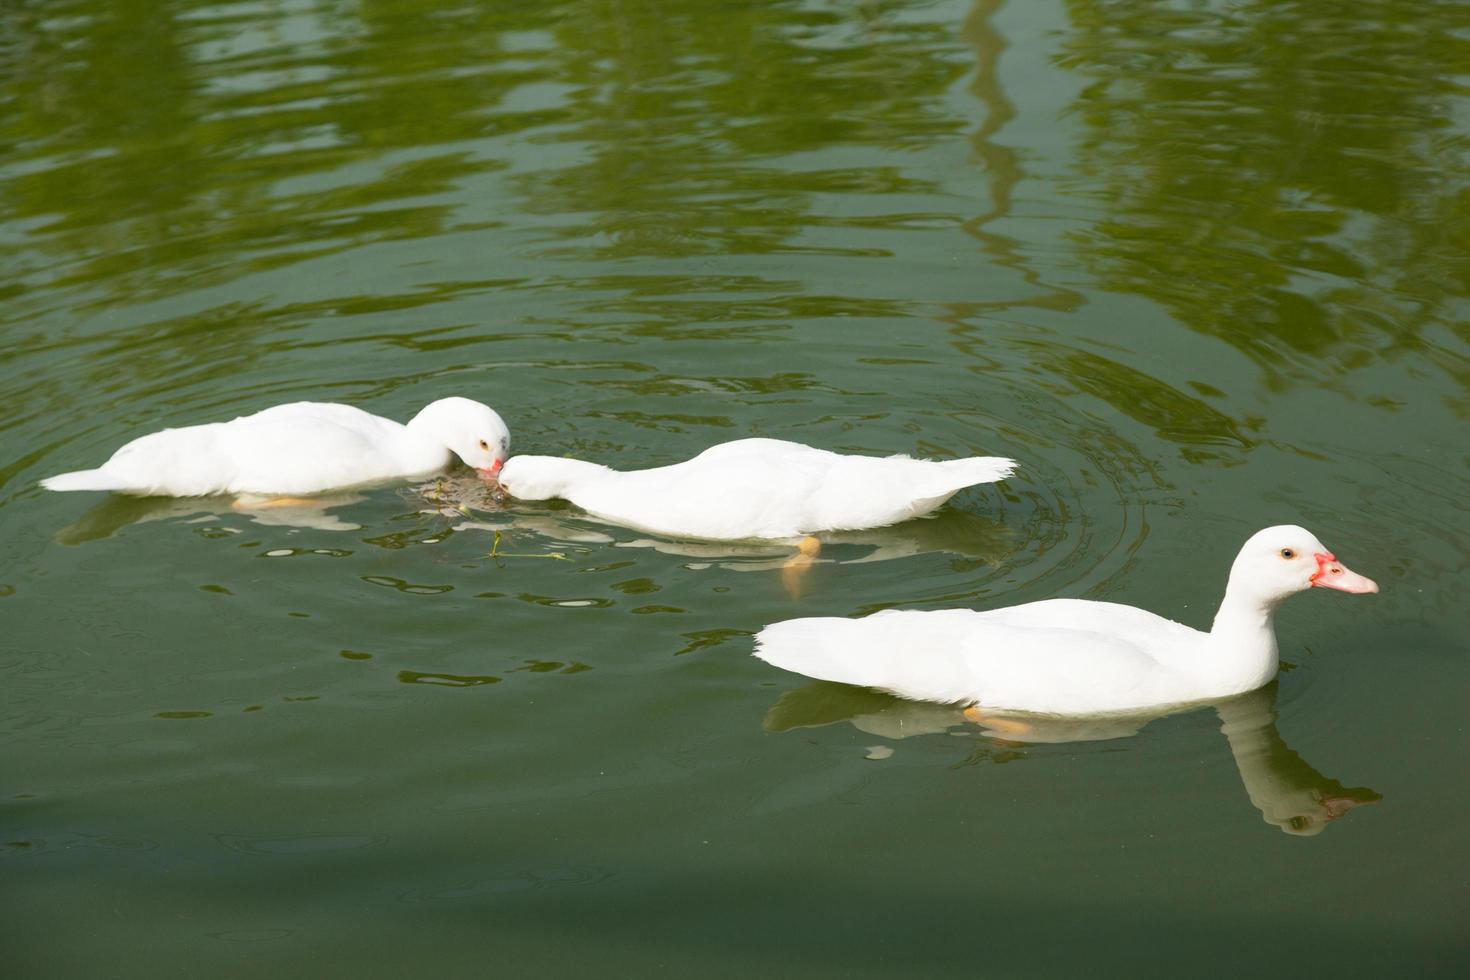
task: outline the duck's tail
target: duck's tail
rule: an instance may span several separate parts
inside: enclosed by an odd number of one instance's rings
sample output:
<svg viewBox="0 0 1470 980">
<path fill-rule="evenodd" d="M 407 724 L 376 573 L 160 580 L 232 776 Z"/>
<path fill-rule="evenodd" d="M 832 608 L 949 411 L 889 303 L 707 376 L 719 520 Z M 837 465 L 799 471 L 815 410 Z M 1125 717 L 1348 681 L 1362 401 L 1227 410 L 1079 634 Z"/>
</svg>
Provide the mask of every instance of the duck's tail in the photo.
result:
<svg viewBox="0 0 1470 980">
<path fill-rule="evenodd" d="M 969 457 L 944 461 L 920 461 L 911 486 L 912 496 L 907 516 L 920 516 L 940 507 L 960 490 L 970 486 L 995 482 L 1007 478 L 1015 471 L 1016 461 L 1000 457 Z"/>
<path fill-rule="evenodd" d="M 76 471 L 53 476 L 40 481 L 41 486 L 49 490 L 58 491 L 98 491 L 126 489 L 122 481 L 102 468 L 88 470 Z"/>
<path fill-rule="evenodd" d="M 755 637 L 754 656 L 777 667 L 813 678 L 888 691 L 907 698 L 945 703 L 974 702 L 975 664 L 964 652 L 968 639 L 976 634 L 978 614 L 966 609 L 936 611 L 886 610 L 858 619 L 819 617 L 789 620 L 765 626 Z"/>
<path fill-rule="evenodd" d="M 948 477 L 952 477 L 956 488 L 1002 480 L 1012 475 L 1016 468 L 1016 462 L 1012 459 L 997 457 L 969 457 L 940 463 Z"/>
<path fill-rule="evenodd" d="M 913 626 L 904 627 L 902 617 L 893 620 L 893 611 L 864 618 L 816 617 L 789 620 L 765 626 L 755 637 L 754 656 L 777 667 L 815 679 L 895 691 L 903 691 L 902 674 L 914 666 L 915 656 L 898 638 L 903 633 L 912 644 Z"/>
<path fill-rule="evenodd" d="M 816 679 L 859 685 L 869 684 L 876 680 L 865 667 L 867 658 L 859 655 L 858 644 L 845 644 L 840 641 L 849 638 L 854 631 L 854 621 L 835 617 L 812 617 L 784 621 L 766 626 L 755 637 L 754 656 L 775 666 Z"/>
</svg>

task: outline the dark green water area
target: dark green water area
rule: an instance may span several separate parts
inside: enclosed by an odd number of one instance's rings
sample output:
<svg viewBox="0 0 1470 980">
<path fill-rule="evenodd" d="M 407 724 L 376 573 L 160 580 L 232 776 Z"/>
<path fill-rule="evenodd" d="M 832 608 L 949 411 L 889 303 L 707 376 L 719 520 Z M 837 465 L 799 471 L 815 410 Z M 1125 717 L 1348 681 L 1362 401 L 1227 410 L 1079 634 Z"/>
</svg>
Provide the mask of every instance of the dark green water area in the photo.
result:
<svg viewBox="0 0 1470 980">
<path fill-rule="evenodd" d="M 1470 687 L 1466 483 L 1470 438 L 1470 6 L 1455 1 L 841 0 L 483 3 L 436 0 L 17 0 L 0 5 L 0 966 L 5 977 L 717 977 L 721 978 L 1390 977 L 1470 975 Z M 42 492 L 38 478 L 96 464 L 133 436 L 301 399 L 345 401 L 400 420 L 451 393 L 484 400 L 505 415 L 517 449 L 637 467 L 678 461 L 718 441 L 761 434 L 850 452 L 1015 456 L 1015 479 L 962 492 L 935 519 L 829 541 L 797 600 L 782 587 L 782 547 L 674 542 L 594 522 L 567 505 L 496 502 L 462 470 L 433 485 L 378 487 L 298 510 Z M 1384 591 L 1363 597 L 1313 590 L 1280 610 L 1281 677 L 1246 700 L 1038 744 L 993 739 L 949 710 L 790 675 L 750 657 L 752 632 L 788 617 L 1105 597 L 1207 629 L 1238 545 L 1260 526 L 1300 522 Z"/>
</svg>

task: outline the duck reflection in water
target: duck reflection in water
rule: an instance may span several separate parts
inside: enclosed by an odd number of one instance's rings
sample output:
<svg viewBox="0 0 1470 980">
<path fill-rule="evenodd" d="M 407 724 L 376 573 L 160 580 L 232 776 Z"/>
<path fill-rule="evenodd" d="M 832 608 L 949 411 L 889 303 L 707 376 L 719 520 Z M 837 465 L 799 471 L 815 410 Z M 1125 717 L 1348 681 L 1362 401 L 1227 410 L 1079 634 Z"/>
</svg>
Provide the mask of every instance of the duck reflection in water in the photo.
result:
<svg viewBox="0 0 1470 980">
<path fill-rule="evenodd" d="M 249 494 L 185 497 L 108 495 L 76 521 L 57 532 L 56 539 L 60 544 L 75 545 L 109 537 L 130 524 L 167 520 L 204 521 L 233 514 L 243 515 L 259 525 L 329 531 L 361 531 L 364 526 L 331 512 L 337 509 L 369 501 L 371 492 L 342 491 L 301 497 L 274 497 Z M 396 501 L 405 496 L 428 512 L 461 519 L 471 511 L 498 511 L 504 509 L 503 496 L 496 493 L 494 483 L 472 472 L 453 472 L 416 486 L 380 491 Z"/>
<path fill-rule="evenodd" d="M 452 519 L 451 531 L 478 530 L 544 538 L 554 546 L 576 545 L 650 549 L 664 555 L 689 559 L 685 567 L 695 570 L 711 567 L 738 572 L 777 572 L 788 595 L 797 600 L 813 585 L 810 574 L 816 566 L 861 564 L 927 554 L 948 554 L 993 567 L 1015 550 L 1018 544 L 1010 527 L 952 506 L 932 515 L 881 528 L 830 532 L 787 540 L 713 541 L 638 536 L 639 532 L 569 509 L 564 517 L 537 504 L 533 509 L 487 492 L 484 483 L 450 475 L 416 489 L 431 513 Z M 525 551 L 526 545 L 517 541 L 512 547 Z"/>
<path fill-rule="evenodd" d="M 330 513 L 332 509 L 360 502 L 367 499 L 359 493 L 344 492 L 307 498 L 292 498 L 284 502 L 280 498 L 236 497 L 136 497 L 111 494 L 89 510 L 79 519 L 56 532 L 56 542 L 65 545 L 77 545 L 110 537 L 128 525 L 165 520 L 187 520 L 198 522 L 229 514 L 241 514 L 262 525 L 336 531 L 360 530 L 362 526 Z"/>
<path fill-rule="evenodd" d="M 1320 773 L 1284 742 L 1276 725 L 1277 684 L 1209 705 L 1216 711 L 1248 797 L 1267 823 L 1296 836 L 1313 836 L 1357 806 L 1381 801 L 1382 795 L 1367 787 L 1349 787 Z M 888 740 L 947 733 L 963 734 L 961 727 L 972 727 L 960 706 L 911 701 L 869 689 L 822 681 L 783 694 L 767 712 L 763 726 L 772 733 L 848 722 L 859 730 Z M 993 741 L 979 756 L 1002 762 L 1025 758 L 1026 745 L 1095 741 L 1132 737 L 1153 720 L 1176 711 L 1149 714 L 1065 719 L 1028 716 L 1024 733 L 1006 725 L 1004 716 L 987 715 L 979 727 Z"/>
</svg>

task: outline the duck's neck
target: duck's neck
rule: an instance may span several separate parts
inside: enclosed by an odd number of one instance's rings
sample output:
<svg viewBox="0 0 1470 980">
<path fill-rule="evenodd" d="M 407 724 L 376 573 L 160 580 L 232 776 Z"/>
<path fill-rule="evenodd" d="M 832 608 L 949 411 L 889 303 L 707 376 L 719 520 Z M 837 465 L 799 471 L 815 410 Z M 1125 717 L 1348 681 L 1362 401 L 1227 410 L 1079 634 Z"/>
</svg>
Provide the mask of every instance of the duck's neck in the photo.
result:
<svg viewBox="0 0 1470 980">
<path fill-rule="evenodd" d="M 441 434 L 438 427 L 424 420 L 422 412 L 403 427 L 397 440 L 397 452 L 400 468 L 406 472 L 427 473 L 443 468 L 451 462 L 453 454 L 447 447 L 447 441 Z"/>
<path fill-rule="evenodd" d="M 414 416 L 404 427 L 416 440 L 447 450 L 452 438 L 450 434 L 453 430 L 452 422 L 442 408 L 439 403 L 431 403 Z"/>
<path fill-rule="evenodd" d="M 1239 587 L 1232 581 L 1217 613 L 1209 637 L 1211 667 L 1221 675 L 1221 681 L 1230 687 L 1239 682 L 1238 691 L 1250 690 L 1265 683 L 1276 674 L 1279 664 L 1273 619 L 1280 598 L 1264 598 L 1251 589 Z"/>
<path fill-rule="evenodd" d="M 567 458 L 548 460 L 546 471 L 548 478 L 558 481 L 562 490 L 569 491 L 581 484 L 610 472 L 607 466 L 587 461 Z"/>
<path fill-rule="evenodd" d="M 599 478 L 614 472 L 604 465 L 562 457 L 538 456 L 514 456 L 506 465 L 500 477 L 512 494 L 525 499 L 573 498 L 579 489 L 584 489 Z"/>
<path fill-rule="evenodd" d="M 1323 809 L 1313 792 L 1329 782 L 1284 743 L 1275 724 L 1274 689 L 1268 687 L 1215 705 L 1247 795 L 1266 821 L 1289 833 L 1317 833 L 1325 823 L 1319 818 Z"/>
</svg>

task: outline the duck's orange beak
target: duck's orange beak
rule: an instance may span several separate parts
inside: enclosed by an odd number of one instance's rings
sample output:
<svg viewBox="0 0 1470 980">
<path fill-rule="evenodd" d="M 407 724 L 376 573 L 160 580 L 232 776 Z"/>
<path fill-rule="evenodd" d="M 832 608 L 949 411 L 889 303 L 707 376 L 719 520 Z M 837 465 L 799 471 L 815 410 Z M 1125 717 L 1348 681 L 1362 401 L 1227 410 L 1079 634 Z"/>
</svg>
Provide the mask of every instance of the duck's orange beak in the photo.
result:
<svg viewBox="0 0 1470 980">
<path fill-rule="evenodd" d="M 1310 578 L 1311 585 L 1356 594 L 1372 594 L 1379 592 L 1379 587 L 1373 580 L 1352 571 L 1335 559 L 1331 553 L 1315 553 L 1318 569 Z"/>
<path fill-rule="evenodd" d="M 477 472 L 484 477 L 497 477 L 503 466 L 503 460 L 499 458 L 495 458 L 489 468 L 477 468 Z"/>
</svg>

